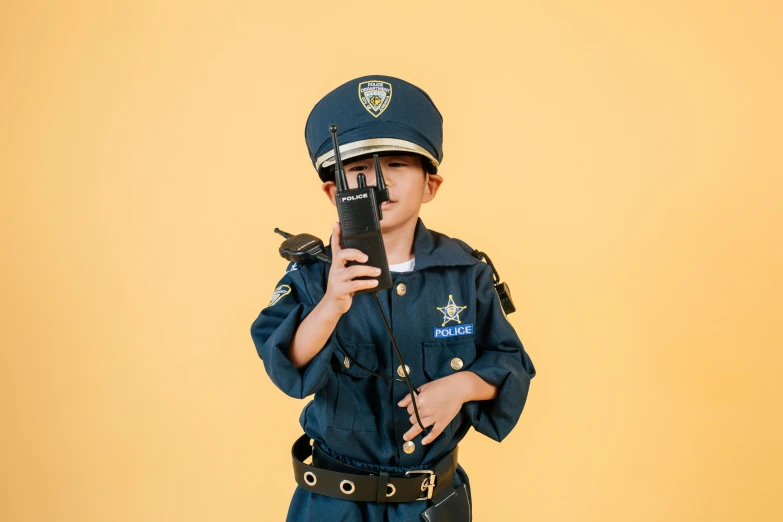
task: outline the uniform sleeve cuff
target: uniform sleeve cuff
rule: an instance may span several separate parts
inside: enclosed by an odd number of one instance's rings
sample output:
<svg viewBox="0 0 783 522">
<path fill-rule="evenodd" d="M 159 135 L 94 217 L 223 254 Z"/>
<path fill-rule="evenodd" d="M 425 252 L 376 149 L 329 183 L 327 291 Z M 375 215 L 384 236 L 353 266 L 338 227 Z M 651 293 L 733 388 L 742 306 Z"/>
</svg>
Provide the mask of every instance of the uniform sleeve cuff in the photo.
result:
<svg viewBox="0 0 783 522">
<path fill-rule="evenodd" d="M 262 358 L 266 367 L 267 372 L 274 383 L 288 395 L 297 398 L 304 398 L 316 392 L 327 384 L 330 370 L 330 361 L 333 351 L 335 335 L 334 331 L 323 348 L 317 353 L 309 363 L 299 369 L 295 368 L 288 357 L 291 343 L 298 327 L 304 319 L 316 306 L 300 302 L 280 325 L 267 342 L 268 353 Z"/>
<path fill-rule="evenodd" d="M 520 363 L 509 354 L 486 351 L 467 369 L 498 388 L 497 398 L 487 400 L 466 402 L 464 407 L 470 421 L 475 430 L 498 442 L 502 441 L 514 428 L 520 417 L 526 401 L 530 385 L 530 377 L 522 367 Z"/>
</svg>

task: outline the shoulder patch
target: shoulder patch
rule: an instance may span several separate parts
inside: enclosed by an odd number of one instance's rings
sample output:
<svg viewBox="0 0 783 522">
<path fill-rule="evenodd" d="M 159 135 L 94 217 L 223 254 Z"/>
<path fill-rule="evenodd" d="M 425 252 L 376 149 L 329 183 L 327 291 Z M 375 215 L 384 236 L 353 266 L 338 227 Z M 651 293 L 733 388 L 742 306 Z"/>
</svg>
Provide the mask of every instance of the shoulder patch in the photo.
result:
<svg viewBox="0 0 783 522">
<path fill-rule="evenodd" d="M 267 306 L 272 306 L 276 304 L 283 297 L 291 292 L 291 289 L 289 285 L 280 285 L 275 289 L 269 302 Z"/>
</svg>

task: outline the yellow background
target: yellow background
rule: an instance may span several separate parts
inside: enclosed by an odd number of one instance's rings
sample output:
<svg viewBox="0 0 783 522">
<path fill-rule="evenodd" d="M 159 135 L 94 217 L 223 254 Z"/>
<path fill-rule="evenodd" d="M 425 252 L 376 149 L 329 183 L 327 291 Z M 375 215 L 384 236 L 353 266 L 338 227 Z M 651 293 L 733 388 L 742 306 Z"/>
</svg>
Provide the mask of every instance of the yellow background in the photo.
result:
<svg viewBox="0 0 783 522">
<path fill-rule="evenodd" d="M 336 212 L 322 194 L 302 137 L 307 114 L 322 95 L 343 82 L 366 73 L 406 78 L 428 91 L 445 117 L 443 187 L 421 214 L 426 226 L 462 239 L 492 256 L 519 309 L 510 317 L 538 369 L 521 422 L 501 445 L 471 430 L 461 446 L 460 460 L 471 478 L 477 521 L 781 521 L 781 294 L 783 290 L 781 128 L 781 3 L 751 1 L 577 2 L 301 2 L 297 3 L 157 1 L 129 2 L 6 2 L 0 9 L 0 170 L 2 337 L 1 521 L 283 521 L 294 486 L 289 453 L 305 402 L 288 398 L 269 382 L 248 331 L 285 269 L 273 227 L 327 237 Z"/>
</svg>

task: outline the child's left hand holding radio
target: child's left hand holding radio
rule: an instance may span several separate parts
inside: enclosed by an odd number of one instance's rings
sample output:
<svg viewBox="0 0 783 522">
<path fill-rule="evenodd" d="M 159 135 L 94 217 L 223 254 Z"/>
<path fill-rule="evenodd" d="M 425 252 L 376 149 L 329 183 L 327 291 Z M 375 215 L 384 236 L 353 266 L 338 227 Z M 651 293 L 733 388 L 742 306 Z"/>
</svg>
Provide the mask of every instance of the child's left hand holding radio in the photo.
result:
<svg viewBox="0 0 783 522">
<path fill-rule="evenodd" d="M 422 422 L 425 427 L 434 425 L 429 434 L 422 439 L 422 444 L 426 445 L 440 435 L 458 413 L 464 403 L 470 400 L 471 382 L 466 372 L 446 376 L 426 383 L 419 387 L 416 396 L 417 409 Z M 406 409 L 410 416 L 410 422 L 414 425 L 403 436 L 403 440 L 410 441 L 422 431 L 417 421 L 409 392 L 397 405 Z"/>
</svg>

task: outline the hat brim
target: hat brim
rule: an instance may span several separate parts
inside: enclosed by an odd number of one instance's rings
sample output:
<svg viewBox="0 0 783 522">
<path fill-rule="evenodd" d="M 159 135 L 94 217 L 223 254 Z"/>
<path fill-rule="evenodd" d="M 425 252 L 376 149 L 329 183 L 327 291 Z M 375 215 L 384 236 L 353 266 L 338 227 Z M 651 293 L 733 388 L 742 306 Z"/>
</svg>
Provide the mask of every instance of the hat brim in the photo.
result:
<svg viewBox="0 0 783 522">
<path fill-rule="evenodd" d="M 440 166 L 438 160 L 429 152 L 424 148 L 416 144 L 409 141 L 395 138 L 374 138 L 370 139 L 365 139 L 339 145 L 340 155 L 343 161 L 359 156 L 381 152 L 398 151 L 402 153 L 408 153 L 417 154 L 426 157 L 434 167 Z M 317 158 L 315 166 L 318 171 L 335 164 L 333 149 Z"/>
</svg>

